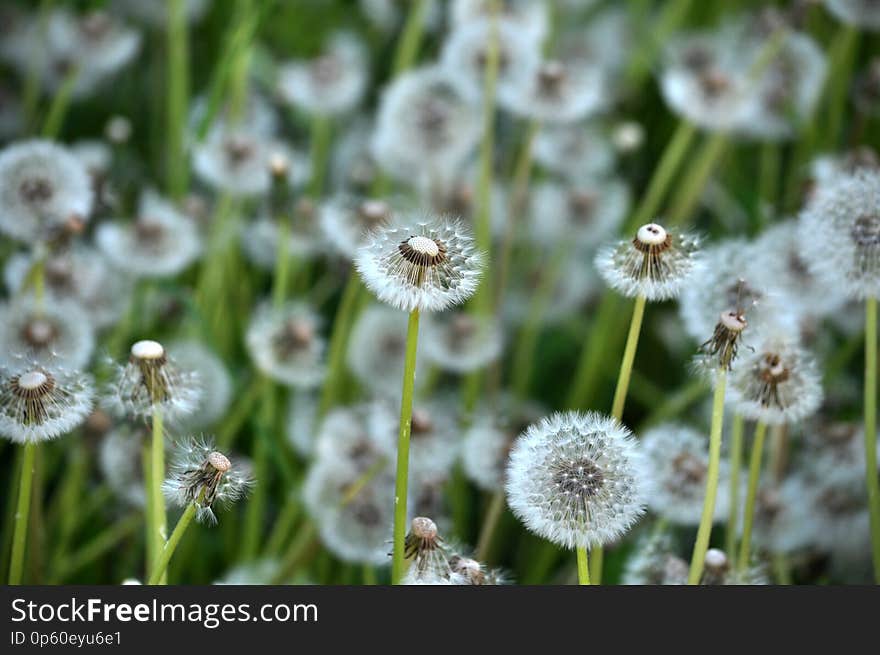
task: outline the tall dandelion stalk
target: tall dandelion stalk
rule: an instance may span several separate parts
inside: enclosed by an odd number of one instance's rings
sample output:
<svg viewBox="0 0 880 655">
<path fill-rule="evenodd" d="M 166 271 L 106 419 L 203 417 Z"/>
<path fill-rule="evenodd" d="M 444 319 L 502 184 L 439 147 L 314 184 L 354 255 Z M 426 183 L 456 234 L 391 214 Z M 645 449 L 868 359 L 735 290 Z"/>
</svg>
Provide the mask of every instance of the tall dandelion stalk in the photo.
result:
<svg viewBox="0 0 880 655">
<path fill-rule="evenodd" d="M 746 500 L 744 508 L 742 534 L 737 564 L 737 568 L 742 571 L 748 567 L 750 561 L 751 539 L 759 481 L 764 451 L 764 445 L 767 427 L 763 421 L 758 421 L 755 430 L 750 458 Z M 731 504 L 735 504 L 735 495 Z"/>
<path fill-rule="evenodd" d="M 866 474 L 866 481 L 869 507 L 872 547 L 872 558 L 876 581 L 880 584 L 880 480 L 878 478 L 877 441 L 876 421 L 877 410 L 877 297 L 868 297 L 865 303 L 865 370 L 864 393 L 864 427 Z"/>
</svg>

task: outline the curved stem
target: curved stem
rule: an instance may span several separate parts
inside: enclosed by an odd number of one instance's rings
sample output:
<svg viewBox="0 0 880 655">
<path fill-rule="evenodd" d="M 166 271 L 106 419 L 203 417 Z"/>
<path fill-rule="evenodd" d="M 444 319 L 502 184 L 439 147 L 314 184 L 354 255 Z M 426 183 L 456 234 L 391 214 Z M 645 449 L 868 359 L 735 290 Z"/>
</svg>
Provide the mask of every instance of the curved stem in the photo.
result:
<svg viewBox="0 0 880 655">
<path fill-rule="evenodd" d="M 23 447 L 23 456 L 20 475 L 20 480 L 14 525 L 13 542 L 9 575 L 9 585 L 20 585 L 23 577 L 24 556 L 27 537 L 33 477 L 35 465 L 36 444 L 28 440 Z"/>
<path fill-rule="evenodd" d="M 639 295 L 635 301 L 631 322 L 614 396 L 612 407 L 612 416 L 618 420 L 622 419 L 628 389 L 642 324 L 646 302 L 645 296 Z"/>
<path fill-rule="evenodd" d="M 405 363 L 403 379 L 396 469 L 394 519 L 393 537 L 392 584 L 399 584 L 403 576 L 405 567 L 404 554 L 404 542 L 406 530 L 409 453 L 412 409 L 419 322 L 419 310 L 415 309 L 409 315 Z"/>
<path fill-rule="evenodd" d="M 159 406 L 154 406 L 152 423 L 151 464 L 151 483 L 150 487 L 151 503 L 153 511 L 153 521 L 152 536 L 155 553 L 160 553 L 165 542 L 166 532 L 166 512 L 165 501 L 162 489 L 165 473 L 163 419 L 162 411 Z M 160 578 L 164 584 L 166 578 Z"/>
<path fill-rule="evenodd" d="M 754 519 L 755 507 L 764 449 L 764 444 L 766 432 L 766 424 L 760 420 L 756 425 L 750 458 L 748 486 L 743 518 L 743 528 L 737 567 L 741 571 L 746 569 L 750 560 L 751 538 Z M 735 498 L 730 499 L 734 503 Z"/>
<path fill-rule="evenodd" d="M 580 585 L 591 585 L 589 568 L 588 555 L 586 548 L 582 548 L 578 547 L 576 550 L 577 555 L 578 579 Z"/>
<path fill-rule="evenodd" d="M 327 375 L 324 386 L 318 415 L 319 419 L 335 404 L 339 397 L 339 391 L 344 373 L 344 358 L 347 343 L 360 289 L 360 282 L 357 274 L 352 268 L 333 324 L 329 347 Z"/>
<path fill-rule="evenodd" d="M 189 504 L 179 520 L 173 532 L 162 550 L 153 566 L 153 572 L 147 584 L 152 585 L 164 584 L 163 580 L 167 580 L 167 567 L 183 535 L 189 526 L 196 513 L 197 506 L 194 502 Z"/>
<path fill-rule="evenodd" d="M 491 499 L 490 504 L 479 535 L 475 556 L 477 560 L 482 561 L 487 560 L 491 547 L 493 538 L 505 509 L 505 495 L 503 489 L 495 492 Z"/>
<path fill-rule="evenodd" d="M 730 455 L 730 474 L 729 481 L 730 497 L 729 510 L 725 536 L 725 551 L 730 558 L 735 551 L 737 530 L 739 517 L 739 482 L 742 457 L 744 422 L 742 415 L 737 413 L 734 417 L 732 428 Z"/>
<path fill-rule="evenodd" d="M 864 430 L 867 492 L 869 508 L 872 544 L 872 557 L 876 581 L 880 584 L 880 479 L 878 479 L 876 422 L 877 418 L 877 299 L 872 297 L 866 300 L 865 347 L 864 415 Z"/>
<path fill-rule="evenodd" d="M 42 137 L 49 139 L 53 139 L 57 138 L 61 130 L 71 100 L 74 87 L 79 76 L 79 69 L 73 68 L 66 75 L 51 104 L 42 129 Z"/>
<path fill-rule="evenodd" d="M 726 370 L 720 369 L 717 374 L 716 385 L 713 399 L 712 418 L 710 434 L 709 457 L 706 491 L 702 515 L 698 530 L 688 577 L 688 584 L 693 585 L 699 584 L 703 572 L 706 553 L 709 545 L 715 508 L 719 475 L 724 409 L 724 401 L 726 386 Z"/>
<path fill-rule="evenodd" d="M 413 0 L 394 56 L 393 73 L 394 77 L 410 68 L 416 59 L 422 39 L 427 9 L 427 0 Z"/>
</svg>

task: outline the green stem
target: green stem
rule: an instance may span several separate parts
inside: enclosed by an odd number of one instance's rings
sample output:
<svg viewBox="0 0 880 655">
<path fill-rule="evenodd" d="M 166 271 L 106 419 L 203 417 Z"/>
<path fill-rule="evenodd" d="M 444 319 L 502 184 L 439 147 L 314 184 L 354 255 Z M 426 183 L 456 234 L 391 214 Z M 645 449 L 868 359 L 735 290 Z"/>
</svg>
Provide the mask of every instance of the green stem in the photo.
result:
<svg viewBox="0 0 880 655">
<path fill-rule="evenodd" d="M 161 407 L 154 405 L 152 423 L 151 464 L 151 483 L 150 487 L 151 503 L 154 515 L 152 537 L 154 544 L 154 552 L 159 553 L 164 545 L 166 534 L 166 512 L 165 501 L 162 489 L 165 472 L 164 448 L 163 416 Z M 160 577 L 164 584 L 166 578 Z"/>
<path fill-rule="evenodd" d="M 281 559 L 282 563 L 277 574 L 271 583 L 276 585 L 285 582 L 294 571 L 308 550 L 315 542 L 317 535 L 317 528 L 313 522 L 308 521 L 301 528 L 294 539 L 291 542 L 287 550 Z"/>
<path fill-rule="evenodd" d="M 694 160 L 694 164 L 690 167 L 670 212 L 670 224 L 674 226 L 681 225 L 689 218 L 697 204 L 709 178 L 729 141 L 728 134 L 724 132 L 716 132 L 709 136 L 704 142 Z"/>
<path fill-rule="evenodd" d="M 193 502 L 189 504 L 180 518 L 173 532 L 161 552 L 153 566 L 153 571 L 147 584 L 152 585 L 164 584 L 163 580 L 167 579 L 167 567 L 181 539 L 195 516 L 197 509 L 197 504 Z"/>
<path fill-rule="evenodd" d="M 168 56 L 168 91 L 167 100 L 168 124 L 167 133 L 168 145 L 167 158 L 168 190 L 171 197 L 178 200 L 185 196 L 188 186 L 188 175 L 189 169 L 184 144 L 189 82 L 187 65 L 188 47 L 188 39 L 184 0 L 168 0 L 167 52 Z"/>
<path fill-rule="evenodd" d="M 66 75 L 51 104 L 41 132 L 43 137 L 49 139 L 53 139 L 57 138 L 60 132 L 71 101 L 72 93 L 79 75 L 78 69 L 74 68 Z"/>
<path fill-rule="evenodd" d="M 491 499 L 479 536 L 475 556 L 478 561 L 488 561 L 493 538 L 505 509 L 505 495 L 503 489 L 495 492 Z"/>
<path fill-rule="evenodd" d="M 393 71 L 393 77 L 396 77 L 411 67 L 417 56 L 422 39 L 428 4 L 427 0 L 414 0 L 411 4 L 403 30 L 394 56 Z"/>
<path fill-rule="evenodd" d="M 646 302 L 645 295 L 639 295 L 635 301 L 631 322 L 614 396 L 612 407 L 612 416 L 618 420 L 622 419 L 628 389 L 642 324 Z"/>
<path fill-rule="evenodd" d="M 345 372 L 344 368 L 345 352 L 358 298 L 360 291 L 360 282 L 356 272 L 351 269 L 333 324 L 329 346 L 327 375 L 323 389 L 318 417 L 323 417 L 338 400 Z"/>
<path fill-rule="evenodd" d="M 578 581 L 580 585 L 591 585 L 588 555 L 586 548 L 577 547 L 576 551 L 577 555 Z"/>
<path fill-rule="evenodd" d="M 497 19 L 498 3 L 493 3 L 489 37 L 486 46 L 486 60 L 484 78 L 482 117 L 483 129 L 480 153 L 475 222 L 475 235 L 477 247 L 489 258 L 491 250 L 491 193 L 493 182 L 494 139 L 496 104 L 496 90 L 500 59 L 500 49 Z M 478 312 L 488 313 L 492 299 L 492 283 L 488 268 L 484 274 L 484 279 L 472 302 L 474 309 Z"/>
<path fill-rule="evenodd" d="M 311 179 L 309 185 L 309 195 L 314 201 L 320 199 L 323 193 L 329 153 L 333 134 L 332 123 L 329 117 L 317 114 L 312 117 L 311 130 L 311 151 L 310 155 L 311 165 Z"/>
<path fill-rule="evenodd" d="M 236 403 L 224 420 L 218 434 L 217 443 L 221 450 L 229 449 L 233 442 L 234 438 L 249 415 L 254 404 L 260 396 L 268 380 L 260 375 L 256 380 L 252 381 L 238 396 Z"/>
<path fill-rule="evenodd" d="M 405 363 L 403 380 L 396 467 L 392 572 L 392 584 L 399 584 L 403 576 L 405 567 L 404 554 L 404 542 L 406 530 L 409 453 L 412 409 L 419 322 L 419 309 L 414 309 L 409 315 Z"/>
<path fill-rule="evenodd" d="M 22 582 L 24 563 L 24 558 L 31 500 L 32 485 L 35 463 L 36 443 L 29 441 L 24 444 L 17 506 L 14 521 L 13 543 L 9 575 L 9 585 L 18 585 Z"/>
<path fill-rule="evenodd" d="M 656 214 L 676 172 L 679 168 L 695 136 L 696 132 L 694 125 L 686 121 L 681 120 L 662 154 L 660 161 L 651 178 L 646 192 L 625 231 L 630 232 L 652 219 Z"/>
<path fill-rule="evenodd" d="M 718 370 L 713 401 L 706 492 L 702 515 L 694 548 L 688 579 L 688 584 L 693 585 L 699 584 L 704 568 L 705 557 L 709 544 L 714 516 L 719 476 L 726 383 L 726 370 L 722 368 Z"/>
<path fill-rule="evenodd" d="M 603 573 L 604 549 L 602 546 L 592 548 L 590 560 L 590 576 L 592 585 L 601 585 Z"/>
<path fill-rule="evenodd" d="M 257 554 L 262 534 L 262 523 L 267 502 L 268 482 L 268 469 L 270 454 L 270 441 L 274 423 L 276 390 L 272 384 L 267 382 L 257 426 L 253 457 L 254 477 L 262 482 L 256 487 L 248 504 L 245 516 L 244 532 L 242 541 L 241 558 L 246 561 L 254 559 Z"/>
<path fill-rule="evenodd" d="M 836 37 L 833 46 L 834 58 L 832 64 L 832 69 L 829 73 L 828 103 L 828 119 L 823 131 L 827 136 L 826 148 L 834 149 L 838 142 L 846 104 L 849 95 L 854 59 L 858 49 L 859 31 L 857 27 L 850 25 L 845 25 L 840 28 L 842 32 Z"/>
<path fill-rule="evenodd" d="M 278 241 L 276 253 L 276 261 L 273 280 L 272 293 L 273 305 L 275 309 L 280 309 L 283 305 L 287 295 L 288 280 L 290 276 L 290 260 L 288 244 L 291 228 L 289 221 L 286 217 L 281 216 L 276 219 L 278 230 Z"/>
<path fill-rule="evenodd" d="M 762 421 L 758 421 L 756 425 L 750 458 L 746 500 L 744 510 L 742 536 L 737 564 L 738 570 L 743 571 L 748 567 L 750 560 L 751 539 L 757 494 L 763 456 L 766 431 L 766 424 Z M 732 498 L 730 502 L 734 502 L 737 498 Z"/>
<path fill-rule="evenodd" d="M 266 546 L 265 553 L 272 558 L 278 555 L 289 533 L 300 513 L 301 505 L 291 498 L 284 506 L 274 525 Z"/>
<path fill-rule="evenodd" d="M 692 379 L 684 386 L 670 395 L 652 412 L 648 416 L 643 423 L 642 430 L 646 427 L 656 425 L 678 415 L 695 402 L 703 397 L 707 390 L 707 386 L 704 380 L 697 376 Z"/>
<path fill-rule="evenodd" d="M 728 517 L 725 536 L 725 551 L 731 558 L 735 550 L 737 533 L 740 490 L 739 482 L 742 459 L 744 424 L 744 420 L 741 414 L 737 413 L 734 417 L 731 436 L 730 463 L 730 475 L 729 479 L 730 499 Z"/>
<path fill-rule="evenodd" d="M 604 294 L 596 313 L 593 323 L 587 336 L 584 340 L 584 344 L 566 406 L 573 409 L 586 407 L 593 397 L 598 380 L 602 372 L 601 362 L 613 330 L 617 323 L 618 310 L 621 298 L 613 293 L 609 292 Z"/>
<path fill-rule="evenodd" d="M 880 584 L 880 481 L 878 475 L 876 419 L 877 421 L 877 298 L 869 297 L 866 301 L 864 409 L 864 431 L 867 490 L 870 518 L 872 545 L 872 557 L 876 581 Z"/>
</svg>

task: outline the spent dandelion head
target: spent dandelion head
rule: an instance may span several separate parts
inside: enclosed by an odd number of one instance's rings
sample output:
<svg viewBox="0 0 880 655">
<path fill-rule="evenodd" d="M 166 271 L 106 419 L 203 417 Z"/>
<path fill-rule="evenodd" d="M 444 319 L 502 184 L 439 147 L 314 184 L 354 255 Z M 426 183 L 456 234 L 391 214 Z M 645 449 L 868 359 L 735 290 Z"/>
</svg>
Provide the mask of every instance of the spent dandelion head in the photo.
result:
<svg viewBox="0 0 880 655">
<path fill-rule="evenodd" d="M 676 297 L 697 271 L 701 261 L 699 257 L 699 239 L 689 234 L 673 233 L 656 223 L 650 223 L 640 227 L 633 239 L 605 247 L 596 256 L 596 267 L 607 284 L 620 293 L 628 297 L 644 296 L 650 301 L 658 301 Z"/>
<path fill-rule="evenodd" d="M 365 235 L 389 221 L 392 215 L 392 205 L 388 201 L 375 198 L 363 198 L 347 194 L 340 194 L 331 198 L 318 209 L 320 230 L 331 250 L 348 260 L 352 260 Z"/>
<path fill-rule="evenodd" d="M 450 16 L 453 27 L 460 27 L 488 19 L 495 15 L 501 20 L 512 24 L 523 30 L 532 39 L 539 42 L 545 37 L 549 28 L 549 21 L 548 8 L 543 3 L 532 0 L 505 0 L 498 2 L 491 0 L 453 0 L 450 7 Z"/>
<path fill-rule="evenodd" d="M 475 249 L 473 238 L 467 229 L 458 223 L 445 218 L 408 215 L 396 218 L 389 224 L 373 231 L 359 250 L 354 263 L 367 288 L 385 303 L 408 312 L 419 310 L 424 312 L 441 311 L 465 302 L 477 289 L 483 265 L 483 255 Z"/>
<path fill-rule="evenodd" d="M 176 361 L 159 341 L 143 340 L 134 343 L 131 347 L 128 362 L 120 367 L 106 397 L 106 402 L 117 414 L 139 418 L 149 418 L 157 408 L 167 419 L 176 420 L 193 412 L 197 407 L 202 394 L 201 382 L 196 373 L 179 367 Z"/>
<path fill-rule="evenodd" d="M 592 413 L 567 412 L 555 414 L 530 427 L 515 443 L 511 451 L 508 465 L 506 486 L 508 503 L 515 515 L 534 533 L 564 548 L 588 548 L 609 543 L 619 538 L 635 524 L 643 512 L 643 483 L 639 474 L 639 450 L 629 431 L 615 419 Z"/>
<path fill-rule="evenodd" d="M 231 505 L 246 495 L 255 482 L 250 473 L 249 466 L 241 462 L 233 462 L 224 454 L 214 449 L 213 442 L 202 438 L 192 438 L 176 445 L 169 476 L 163 484 L 163 491 L 170 504 L 184 509 L 191 504 L 196 505 L 196 520 L 211 525 L 215 524 L 217 519 L 213 509 Z"/>
<path fill-rule="evenodd" d="M 29 243 L 54 240 L 59 234 L 69 230 L 72 222 L 81 224 L 89 219 L 93 202 L 93 193 L 90 176 L 84 166 L 68 149 L 47 140 L 29 140 L 13 143 L 0 151 L 0 230 L 12 238 Z"/>
<path fill-rule="evenodd" d="M 35 443 L 52 439 L 70 432 L 85 421 L 93 407 L 94 390 L 91 378 L 87 375 L 55 366 L 30 361 L 0 368 L 0 435 L 16 443 Z"/>
<path fill-rule="evenodd" d="M 293 301 L 278 309 L 268 304 L 261 305 L 255 312 L 245 335 L 247 349 L 256 367 L 262 372 L 282 384 L 303 389 L 317 387 L 324 378 L 325 370 L 324 362 L 325 338 L 320 334 L 321 318 L 304 302 Z"/>
</svg>

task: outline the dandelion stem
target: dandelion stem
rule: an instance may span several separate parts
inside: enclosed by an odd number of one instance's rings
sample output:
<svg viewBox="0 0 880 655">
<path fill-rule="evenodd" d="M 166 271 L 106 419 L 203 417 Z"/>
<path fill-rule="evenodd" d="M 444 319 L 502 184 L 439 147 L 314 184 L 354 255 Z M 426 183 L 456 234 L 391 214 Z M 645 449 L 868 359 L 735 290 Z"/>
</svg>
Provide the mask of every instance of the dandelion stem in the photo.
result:
<svg viewBox="0 0 880 655">
<path fill-rule="evenodd" d="M 858 49 L 859 31 L 857 27 L 850 25 L 842 25 L 840 33 L 836 36 L 832 45 L 833 57 L 828 79 L 827 96 L 828 100 L 828 118 L 823 131 L 827 136 L 826 148 L 834 148 L 838 142 L 844 111 L 850 88 L 850 81 L 855 57 Z"/>
<path fill-rule="evenodd" d="M 290 276 L 289 265 L 290 261 L 288 244 L 290 233 L 289 219 L 280 215 L 277 219 L 278 229 L 278 241 L 276 253 L 276 260 L 272 290 L 272 295 L 273 305 L 275 309 L 280 309 L 284 303 L 287 295 L 288 280 Z"/>
<path fill-rule="evenodd" d="M 706 491 L 702 515 L 698 530 L 688 577 L 688 584 L 693 585 L 699 584 L 703 571 L 706 553 L 709 545 L 715 508 L 719 476 L 726 383 L 726 370 L 722 368 L 717 373 L 716 384 L 713 400 Z"/>
<path fill-rule="evenodd" d="M 620 301 L 620 297 L 612 293 L 605 293 L 602 299 L 587 337 L 583 341 L 584 345 L 566 406 L 574 409 L 586 406 L 592 398 L 599 377 L 602 371 L 601 361 L 616 322 Z"/>
<path fill-rule="evenodd" d="M 602 580 L 604 557 L 604 548 L 601 546 L 597 546 L 592 549 L 589 565 L 590 575 L 590 583 L 593 585 L 601 585 Z"/>
<path fill-rule="evenodd" d="M 505 509 L 505 497 L 503 489 L 495 492 L 492 497 L 479 536 L 475 556 L 478 561 L 486 561 L 489 555 L 493 538 Z"/>
<path fill-rule="evenodd" d="M 876 581 L 880 584 L 880 479 L 878 475 L 876 422 L 877 418 L 877 298 L 869 297 L 866 301 L 864 409 L 864 430 L 867 492 L 869 508 L 872 543 L 872 557 Z"/>
<path fill-rule="evenodd" d="M 164 580 L 167 580 L 167 568 L 172 557 L 181 539 L 195 516 L 197 509 L 197 502 L 190 502 L 181 516 L 173 532 L 167 542 L 162 549 L 154 565 L 152 574 L 147 584 L 152 585 L 164 584 Z"/>
<path fill-rule="evenodd" d="M 20 474 L 20 481 L 18 495 L 18 501 L 14 518 L 14 525 L 13 542 L 9 575 L 9 586 L 21 584 L 23 575 L 24 559 L 31 500 L 32 487 L 35 464 L 36 444 L 29 440 L 23 447 L 23 456 Z"/>
<path fill-rule="evenodd" d="M 622 419 L 628 389 L 642 324 L 646 302 L 645 295 L 639 295 L 635 301 L 631 322 L 623 357 L 620 368 L 612 406 L 612 416 L 618 420 Z"/>
<path fill-rule="evenodd" d="M 725 150 L 729 140 L 727 132 L 716 132 L 707 138 L 694 158 L 693 165 L 689 167 L 685 180 L 678 193 L 670 211 L 670 224 L 674 226 L 681 225 L 691 216 L 704 188 L 718 161 Z"/>
<path fill-rule="evenodd" d="M 67 73 L 50 105 L 41 133 L 44 138 L 51 139 L 57 138 L 60 132 L 70 104 L 72 93 L 79 75 L 79 69 L 73 68 Z"/>
<path fill-rule="evenodd" d="M 132 535 L 141 524 L 141 517 L 135 514 L 111 525 L 104 530 L 71 555 L 61 559 L 54 577 L 57 583 L 61 583 L 75 573 L 91 563 L 118 545 L 122 541 Z"/>
<path fill-rule="evenodd" d="M 578 581 L 580 585 L 591 585 L 590 574 L 590 569 L 588 559 L 588 553 L 586 548 L 578 547 L 576 550 L 577 555 L 578 577 Z"/>
<path fill-rule="evenodd" d="M 725 536 L 725 552 L 732 557 L 736 547 L 736 539 L 739 516 L 739 484 L 743 445 L 744 420 L 741 414 L 737 413 L 734 417 L 731 435 L 729 488 L 730 492 L 730 500 L 728 517 Z"/>
<path fill-rule="evenodd" d="M 408 474 L 411 422 L 419 323 L 419 309 L 414 309 L 409 316 L 401 403 L 395 487 L 394 523 L 393 534 L 392 584 L 399 584 L 403 576 L 405 567 L 404 554 L 404 541 L 406 533 Z"/>
<path fill-rule="evenodd" d="M 162 408 L 154 405 L 152 420 L 151 469 L 151 477 L 150 494 L 154 517 L 153 530 L 154 552 L 160 553 L 164 544 L 166 535 L 166 512 L 165 501 L 162 490 L 165 472 L 163 420 Z M 163 584 L 168 578 L 160 576 Z"/>
<path fill-rule="evenodd" d="M 764 444 L 766 432 L 766 424 L 762 421 L 758 421 L 756 425 L 750 458 L 746 500 L 744 509 L 742 538 L 740 544 L 740 549 L 737 564 L 738 570 L 743 571 L 747 568 L 750 560 L 751 538 L 754 519 L 755 507 L 764 449 Z M 735 503 L 737 497 L 733 497 L 730 502 Z"/>
<path fill-rule="evenodd" d="M 393 71 L 394 77 L 409 69 L 416 59 L 422 39 L 427 7 L 427 0 L 414 0 L 411 4 L 403 30 L 394 56 Z"/>
<path fill-rule="evenodd" d="M 187 28 L 184 0 L 168 0 L 168 25 L 167 30 L 168 46 L 168 92 L 167 99 L 168 125 L 167 134 L 168 144 L 166 169 L 168 177 L 167 183 L 169 194 L 172 198 L 179 200 L 186 194 L 188 185 L 188 173 L 189 169 L 184 146 L 185 119 L 188 101 L 188 80 L 187 57 L 188 53 Z"/>
<path fill-rule="evenodd" d="M 313 522 L 309 521 L 302 526 L 297 534 L 291 542 L 282 558 L 282 563 L 275 578 L 270 582 L 273 584 L 281 584 L 293 573 L 303 557 L 309 549 L 315 543 L 317 535 L 317 528 Z"/>
<path fill-rule="evenodd" d="M 267 479 L 270 456 L 270 441 L 275 418 L 276 399 L 276 390 L 272 384 L 267 381 L 257 422 L 253 458 L 254 476 L 262 482 L 255 489 L 246 511 L 241 553 L 242 560 L 248 561 L 256 557 L 262 533 L 264 511 L 266 507 L 268 487 Z"/>
<path fill-rule="evenodd" d="M 318 416 L 322 417 L 338 401 L 340 388 L 344 377 L 344 358 L 349 335 L 360 290 L 360 281 L 355 271 L 351 269 L 333 325 L 329 346 L 327 375 L 322 395 Z"/>
<path fill-rule="evenodd" d="M 500 48 L 497 16 L 499 9 L 497 0 L 491 3 L 490 31 L 486 47 L 486 58 L 483 93 L 483 133 L 481 145 L 479 165 L 479 176 L 477 188 L 477 208 L 474 225 L 475 237 L 477 247 L 488 256 L 491 250 L 491 193 L 493 182 L 494 135 L 496 104 L 496 90 L 500 58 Z M 492 300 L 492 283 L 488 268 L 484 273 L 483 283 L 473 299 L 473 307 L 478 312 L 488 313 Z"/>
<path fill-rule="evenodd" d="M 311 126 L 311 149 L 310 153 L 311 167 L 311 179 L 309 185 L 309 196 L 316 201 L 321 198 L 323 192 L 329 152 L 333 131 L 332 123 L 329 117 L 315 113 L 312 119 Z"/>
<path fill-rule="evenodd" d="M 648 188 L 630 222 L 626 231 L 630 232 L 648 221 L 656 213 L 671 182 L 694 138 L 696 133 L 694 125 L 682 119 L 678 124 L 675 132 L 665 148 L 658 165 L 653 174 L 649 183 Z"/>
</svg>

